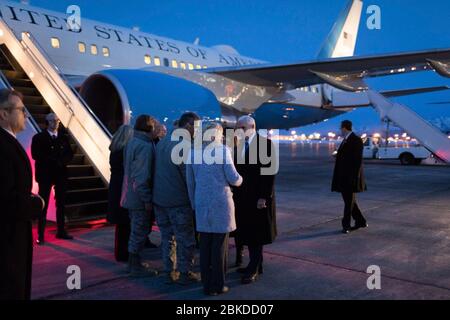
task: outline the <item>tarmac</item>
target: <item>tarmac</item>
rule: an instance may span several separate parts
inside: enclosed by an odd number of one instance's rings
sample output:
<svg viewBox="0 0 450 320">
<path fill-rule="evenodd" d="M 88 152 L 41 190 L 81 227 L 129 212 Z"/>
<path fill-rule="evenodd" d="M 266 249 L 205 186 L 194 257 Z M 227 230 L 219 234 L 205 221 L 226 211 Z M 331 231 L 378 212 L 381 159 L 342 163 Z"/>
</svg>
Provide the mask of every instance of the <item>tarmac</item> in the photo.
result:
<svg viewBox="0 0 450 320">
<path fill-rule="evenodd" d="M 278 239 L 272 244 L 264 247 L 264 272 L 256 283 L 244 285 L 240 283 L 240 276 L 231 265 L 234 260 L 234 245 L 231 239 L 227 283 L 231 289 L 229 293 L 215 297 L 205 296 L 200 283 L 191 285 L 165 284 L 163 276 L 143 279 L 130 279 L 125 272 L 125 264 L 115 262 L 113 255 L 114 227 L 100 224 L 70 230 L 76 240 L 66 241 L 54 239 L 54 230 L 48 230 L 46 245 L 34 247 L 32 299 L 92 300 L 115 299 L 184 299 L 188 300 L 229 299 L 239 300 L 256 299 L 267 300 L 290 299 L 450 299 L 450 166 L 403 166 L 397 161 L 364 161 L 368 191 L 358 195 L 358 201 L 370 227 L 345 234 L 340 233 L 343 202 L 339 194 L 330 192 L 334 160 L 331 155 L 335 144 L 313 143 L 280 144 L 280 170 L 276 180 Z M 79 266 L 81 273 L 81 289 L 70 290 L 67 286 L 68 275 L 67 268 L 71 265 Z M 157 268 L 162 269 L 160 248 L 145 250 L 145 258 Z M 380 286 L 373 288 L 374 275 L 367 272 L 368 266 L 378 266 L 380 273 Z M 159 243 L 159 233 L 156 229 L 151 235 L 153 243 Z M 195 266 L 198 272 L 198 252 Z M 249 257 L 246 251 L 245 264 Z"/>
</svg>

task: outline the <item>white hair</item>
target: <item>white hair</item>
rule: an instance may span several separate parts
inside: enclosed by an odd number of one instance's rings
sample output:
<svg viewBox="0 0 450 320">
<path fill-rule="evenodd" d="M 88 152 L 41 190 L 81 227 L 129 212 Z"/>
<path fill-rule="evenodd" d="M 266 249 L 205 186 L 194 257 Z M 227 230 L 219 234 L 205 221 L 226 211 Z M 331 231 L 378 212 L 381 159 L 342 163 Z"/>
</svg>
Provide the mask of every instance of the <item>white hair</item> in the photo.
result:
<svg viewBox="0 0 450 320">
<path fill-rule="evenodd" d="M 255 119 L 248 115 L 245 115 L 238 118 L 238 123 L 242 123 L 246 125 L 253 125 L 254 128 L 256 128 L 256 124 Z"/>
<path fill-rule="evenodd" d="M 50 113 L 46 115 L 45 120 L 50 121 L 50 120 L 54 120 L 56 117 L 56 119 L 58 118 L 55 113 Z"/>
</svg>

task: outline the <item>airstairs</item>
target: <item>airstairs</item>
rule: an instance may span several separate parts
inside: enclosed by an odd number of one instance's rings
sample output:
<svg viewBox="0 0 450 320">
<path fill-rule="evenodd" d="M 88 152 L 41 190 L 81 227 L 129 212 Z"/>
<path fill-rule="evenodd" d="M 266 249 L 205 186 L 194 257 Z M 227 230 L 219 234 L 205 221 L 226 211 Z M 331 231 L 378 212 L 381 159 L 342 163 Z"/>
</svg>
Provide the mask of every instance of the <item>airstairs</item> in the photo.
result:
<svg viewBox="0 0 450 320">
<path fill-rule="evenodd" d="M 28 33 L 22 33 L 20 37 L 11 30 L 4 20 L 0 18 L 0 76 L 4 87 L 13 88 L 24 95 L 24 102 L 37 132 L 44 128 L 45 115 L 52 111 L 56 114 L 65 128 L 75 154 L 73 161 L 68 165 L 68 189 L 65 209 L 68 222 L 96 219 L 104 216 L 107 209 L 107 203 L 108 185 L 110 172 L 109 165 L 109 145 L 112 137 L 108 131 L 84 102 L 73 87 L 68 82 L 33 38 Z"/>
<path fill-rule="evenodd" d="M 409 135 L 414 137 L 426 148 L 440 159 L 450 164 L 450 139 L 434 126 L 425 120 L 407 106 L 397 103 L 391 101 L 378 92 L 372 90 L 368 90 L 367 93 L 372 106 L 376 109 L 382 119 L 388 119 L 406 131 Z"/>
</svg>

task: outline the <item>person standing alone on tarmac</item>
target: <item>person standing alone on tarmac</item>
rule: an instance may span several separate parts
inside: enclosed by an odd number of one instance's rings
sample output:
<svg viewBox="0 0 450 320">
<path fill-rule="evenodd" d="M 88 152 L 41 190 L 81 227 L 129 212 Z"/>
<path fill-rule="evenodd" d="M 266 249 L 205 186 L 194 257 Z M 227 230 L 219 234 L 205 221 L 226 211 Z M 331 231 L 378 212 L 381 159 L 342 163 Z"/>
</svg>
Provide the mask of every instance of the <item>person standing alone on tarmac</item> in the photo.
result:
<svg viewBox="0 0 450 320">
<path fill-rule="evenodd" d="M 368 227 L 366 220 L 362 214 L 356 201 L 356 193 L 367 191 L 367 189 L 364 177 L 362 161 L 363 155 L 363 142 L 352 130 L 352 122 L 348 120 L 344 120 L 341 124 L 341 131 L 344 138 L 339 147 L 336 157 L 332 183 L 332 191 L 340 192 L 344 201 L 344 215 L 342 221 L 342 233 L 347 234 L 352 230 Z M 355 221 L 354 227 L 351 227 L 351 220 L 352 216 Z"/>
<path fill-rule="evenodd" d="M 55 190 L 57 231 L 56 238 L 69 240 L 74 238 L 65 231 L 65 222 L 64 209 L 67 186 L 67 166 L 73 158 L 73 153 L 68 138 L 63 132 L 59 131 L 60 125 L 60 121 L 54 113 L 49 113 L 46 117 L 47 128 L 33 137 L 31 146 L 32 156 L 35 161 L 35 178 L 39 185 L 39 195 L 45 200 L 45 206 L 42 215 L 39 219 L 38 226 L 38 238 L 37 243 L 41 245 L 44 243 L 44 239 L 47 213 L 50 194 L 53 185 Z"/>
</svg>

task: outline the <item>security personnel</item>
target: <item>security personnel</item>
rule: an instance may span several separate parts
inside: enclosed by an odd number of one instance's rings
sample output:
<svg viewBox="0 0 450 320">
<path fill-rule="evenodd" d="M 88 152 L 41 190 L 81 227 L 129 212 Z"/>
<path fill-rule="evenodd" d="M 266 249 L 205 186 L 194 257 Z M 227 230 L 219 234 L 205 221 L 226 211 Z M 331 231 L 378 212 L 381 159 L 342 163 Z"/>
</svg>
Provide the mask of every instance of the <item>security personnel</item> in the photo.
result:
<svg viewBox="0 0 450 320">
<path fill-rule="evenodd" d="M 65 230 L 65 222 L 64 209 L 67 184 L 67 166 L 73 158 L 73 153 L 68 138 L 63 132 L 59 131 L 60 121 L 54 113 L 51 113 L 46 116 L 46 121 L 47 129 L 35 135 L 32 140 L 32 156 L 35 161 L 35 178 L 39 185 L 39 195 L 45 200 L 45 206 L 38 225 L 38 237 L 37 244 L 44 244 L 44 237 L 48 205 L 51 189 L 54 186 L 55 191 L 57 228 L 56 238 L 63 239 L 74 239 Z"/>
</svg>

